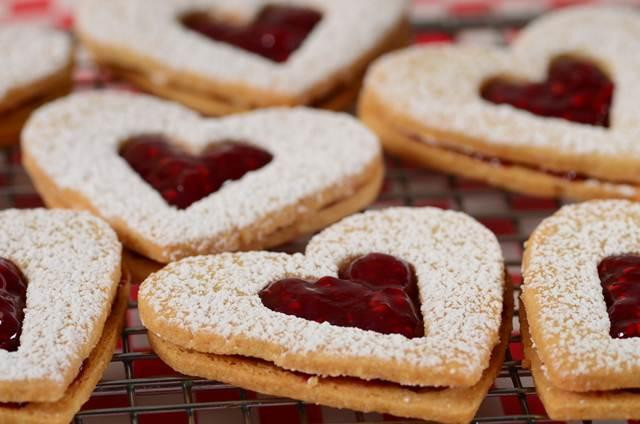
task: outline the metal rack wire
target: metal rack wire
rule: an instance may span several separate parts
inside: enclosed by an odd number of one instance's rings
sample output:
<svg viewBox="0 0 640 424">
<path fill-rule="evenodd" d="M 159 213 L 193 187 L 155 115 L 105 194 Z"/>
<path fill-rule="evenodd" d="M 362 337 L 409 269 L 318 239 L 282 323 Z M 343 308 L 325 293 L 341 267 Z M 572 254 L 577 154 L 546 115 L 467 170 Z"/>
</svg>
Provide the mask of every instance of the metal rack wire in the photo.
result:
<svg viewBox="0 0 640 424">
<path fill-rule="evenodd" d="M 132 299 L 129 308 L 128 324 L 122 336 L 121 348 L 114 356 L 107 375 L 97 387 L 91 399 L 75 419 L 74 423 L 192 423 L 215 422 L 227 423 L 290 422 L 310 423 L 323 422 L 408 422 L 403 419 L 375 414 L 333 411 L 289 399 L 261 395 L 224 384 L 178 375 L 164 366 L 152 352 L 140 347 L 146 344 L 145 328 L 136 325 L 137 303 Z M 509 270 L 517 285 L 520 276 L 521 247 L 531 230 L 543 218 L 554 212 L 561 204 L 555 200 L 534 199 L 497 190 L 478 183 L 426 171 L 388 158 L 384 191 L 372 209 L 393 205 L 436 206 L 468 212 L 496 232 L 504 250 Z M 513 333 L 507 357 L 495 386 L 491 390 L 475 421 L 480 423 L 549 422 L 536 396 L 530 373 L 522 367 L 518 324 L 515 318 Z M 0 208 L 40 206 L 40 201 L 19 163 L 18 148 L 4 150 L 0 156 Z M 420 24 L 417 28 L 421 31 L 434 29 L 451 33 L 471 27 L 508 27 L 525 23 L 529 19 L 520 17 L 504 21 L 482 19 L 473 21 L 440 21 Z M 281 248 L 286 251 L 301 251 L 307 240 L 300 240 Z M 92 87 L 99 88 L 105 83 L 98 78 L 89 82 Z M 515 296 L 520 294 L 517 286 Z"/>
</svg>

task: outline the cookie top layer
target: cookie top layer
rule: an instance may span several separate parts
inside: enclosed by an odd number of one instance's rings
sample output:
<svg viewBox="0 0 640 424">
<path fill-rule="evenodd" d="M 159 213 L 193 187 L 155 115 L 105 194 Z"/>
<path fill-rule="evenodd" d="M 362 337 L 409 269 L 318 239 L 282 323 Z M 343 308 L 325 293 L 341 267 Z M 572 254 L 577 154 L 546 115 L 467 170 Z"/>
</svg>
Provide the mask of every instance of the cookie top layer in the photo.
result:
<svg viewBox="0 0 640 424">
<path fill-rule="evenodd" d="M 0 66 L 0 104 L 11 96 L 11 92 L 16 89 L 22 89 L 63 69 L 69 64 L 72 48 L 71 38 L 61 31 L 42 27 L 11 24 L 12 25 L 2 24 L 0 28 L 0 56 L 2 60 L 2 66 Z"/>
<path fill-rule="evenodd" d="M 50 104 L 35 113 L 24 130 L 22 143 L 25 165 L 45 196 L 53 193 L 64 206 L 90 209 L 109 221 L 124 239 L 125 244 L 156 260 L 166 262 L 190 255 L 235 250 L 249 239 L 260 240 L 279 228 L 296 222 L 302 214 L 351 195 L 369 169 L 380 161 L 380 149 L 377 137 L 349 115 L 301 108 L 264 110 L 220 119 L 204 119 L 184 107 L 150 97 L 119 92 L 78 93 Z M 226 140 L 242 140 L 271 153 L 274 158 L 269 164 L 235 181 L 229 181 L 218 191 L 182 210 L 172 207 L 118 155 L 119 145 L 134 134 L 164 134 L 188 151 L 197 153 L 214 143 Z"/>
<path fill-rule="evenodd" d="M 80 2 L 77 11 L 77 29 L 83 37 L 101 45 L 120 50 L 123 60 L 132 55 L 163 66 L 186 75 L 195 75 L 224 84 L 233 84 L 288 96 L 299 96 L 319 84 L 325 83 L 338 72 L 344 72 L 366 53 L 375 48 L 401 20 L 407 3 L 403 0 L 291 0 L 287 4 L 311 8 L 323 13 L 323 19 L 300 47 L 285 63 L 275 64 L 264 58 L 223 43 L 208 39 L 181 26 L 178 17 L 192 10 L 208 10 L 248 20 L 265 5 L 275 3 L 270 0 L 150 0 L 142 1 L 116 0 L 107 2 L 92 0 Z"/>
<path fill-rule="evenodd" d="M 491 352 L 499 338 L 505 275 L 501 250 L 494 234 L 465 214 L 432 208 L 393 208 L 351 216 L 326 229 L 309 242 L 305 255 L 261 252 L 227 254 L 190 258 L 171 264 L 145 281 L 139 295 L 141 317 L 145 325 L 156 335 L 182 347 L 203 352 L 260 357 L 284 368 L 314 374 L 388 380 L 404 384 L 427 386 L 470 386 L 476 383 L 489 363 Z M 410 262 L 414 266 L 418 283 L 426 337 L 408 339 L 400 334 L 385 334 L 315 322 L 273 311 L 262 304 L 258 293 L 269 283 L 285 278 L 297 277 L 312 281 L 324 276 L 336 276 L 340 266 L 350 259 L 373 252 L 386 253 Z"/>
<path fill-rule="evenodd" d="M 636 143 L 640 130 L 636 109 L 637 100 L 640 96 L 640 49 L 636 42 L 640 36 L 640 14 L 634 9 L 606 7 L 577 7 L 544 16 L 523 30 L 509 49 L 473 46 L 437 46 L 415 47 L 386 56 L 373 65 L 366 79 L 364 98 L 376 98 L 387 113 L 388 121 L 398 130 L 421 135 L 437 144 L 449 144 L 463 149 L 547 167 L 557 170 L 575 171 L 605 179 L 624 182 L 640 181 L 636 171 L 640 162 L 640 144 Z M 550 62 L 561 55 L 574 55 L 594 61 L 604 69 L 615 84 L 610 129 L 584 125 L 557 118 L 544 118 L 508 105 L 497 105 L 484 100 L 480 95 L 481 86 L 490 78 L 507 76 L 519 80 L 535 81 L 544 80 Z"/>
<path fill-rule="evenodd" d="M 598 265 L 605 257 L 624 254 L 640 254 L 640 204 L 626 201 L 593 201 L 577 205 L 566 206 L 550 218 L 545 219 L 533 234 L 527 244 L 523 266 L 524 289 L 523 296 L 533 340 L 549 378 L 555 386 L 576 391 L 608 390 L 629 387 L 640 387 L 640 338 L 614 339 L 609 335 L 610 322 L 597 269 Z"/>
<path fill-rule="evenodd" d="M 120 276 L 121 246 L 114 232 L 105 222 L 86 213 L 56 210 L 12 210 L 0 211 L 0 257 L 7 258 L 19 267 L 28 281 L 25 315 L 19 348 L 14 352 L 0 351 L 0 401 L 7 402 L 54 401 L 60 398 L 99 339 L 106 319 L 109 314 Z"/>
</svg>

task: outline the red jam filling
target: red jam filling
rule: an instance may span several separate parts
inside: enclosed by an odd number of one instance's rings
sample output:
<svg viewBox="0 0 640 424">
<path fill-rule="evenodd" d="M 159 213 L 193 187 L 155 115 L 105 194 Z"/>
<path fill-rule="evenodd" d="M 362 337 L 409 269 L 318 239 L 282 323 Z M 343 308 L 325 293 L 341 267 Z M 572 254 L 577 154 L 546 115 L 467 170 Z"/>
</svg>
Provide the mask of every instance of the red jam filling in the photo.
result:
<svg viewBox="0 0 640 424">
<path fill-rule="evenodd" d="M 268 5 L 261 10 L 252 22 L 243 26 L 236 25 L 216 19 L 206 12 L 194 12 L 184 15 L 181 20 L 184 26 L 209 38 L 230 44 L 279 63 L 287 61 L 291 54 L 300 47 L 306 38 L 320 21 L 323 17 L 319 12 L 307 8 L 291 6 Z"/>
<path fill-rule="evenodd" d="M 622 255 L 605 258 L 598 266 L 598 272 L 603 288 L 603 292 L 611 323 L 610 334 L 613 338 L 621 338 L 640 337 L 640 255 Z"/>
<path fill-rule="evenodd" d="M 469 155 L 473 159 L 482 161 L 497 166 L 503 166 L 505 167 L 516 166 L 528 168 L 557 178 L 561 178 L 570 181 L 583 181 L 590 178 L 584 174 L 578 173 L 574 171 L 555 171 L 539 166 L 535 166 L 490 156 L 475 152 Z"/>
<path fill-rule="evenodd" d="M 584 181 L 593 178 L 584 174 L 573 171 L 556 171 L 540 166 L 531 165 L 523 162 L 519 162 L 488 155 L 478 152 L 467 153 L 462 150 L 443 145 L 438 144 L 437 148 L 442 150 L 451 152 L 468 157 L 472 159 L 487 163 L 497 167 L 499 166 L 506 167 L 516 166 L 529 169 L 538 172 L 544 173 L 551 176 L 571 181 Z M 411 139 L 421 143 L 425 142 L 421 136 L 417 135 L 409 135 L 408 137 Z"/>
<path fill-rule="evenodd" d="M 389 255 L 378 253 L 372 253 L 356 258 L 339 271 L 338 278 L 326 276 L 312 283 L 298 278 L 288 278 L 271 283 L 259 293 L 262 303 L 271 310 L 317 322 L 327 322 L 336 326 L 360 328 L 386 334 L 400 334 L 410 338 L 420 337 L 424 335 L 424 326 L 421 314 L 415 272 L 409 263 Z"/>
<path fill-rule="evenodd" d="M 215 143 L 198 156 L 192 155 L 171 144 L 167 138 L 161 135 L 140 135 L 126 140 L 120 149 L 120 156 L 150 185 L 160 193 L 167 203 L 180 209 L 185 209 L 195 202 L 220 189 L 226 181 L 241 179 L 246 173 L 262 168 L 272 160 L 272 154 L 243 142 L 227 141 Z"/>
<path fill-rule="evenodd" d="M 547 81 L 536 83 L 518 83 L 499 78 L 488 81 L 481 89 L 481 96 L 488 101 L 499 104 L 508 104 L 540 116 L 561 118 L 578 123 L 609 127 L 609 112 L 613 96 L 614 84 L 602 70 L 592 63 L 571 57 L 562 57 L 552 62 L 548 71 Z"/>
<path fill-rule="evenodd" d="M 22 329 L 22 325 L 24 318 L 24 310 L 26 306 L 27 280 L 18 267 L 10 261 L 0 257 L 0 348 L 10 352 L 18 350 L 20 336 Z"/>
</svg>

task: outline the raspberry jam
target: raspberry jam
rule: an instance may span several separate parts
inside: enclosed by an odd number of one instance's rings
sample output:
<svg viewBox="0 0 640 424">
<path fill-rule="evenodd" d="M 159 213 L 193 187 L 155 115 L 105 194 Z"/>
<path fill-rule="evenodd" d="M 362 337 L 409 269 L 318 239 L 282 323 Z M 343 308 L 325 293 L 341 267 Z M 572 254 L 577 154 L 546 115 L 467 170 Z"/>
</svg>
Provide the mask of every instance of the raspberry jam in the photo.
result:
<svg viewBox="0 0 640 424">
<path fill-rule="evenodd" d="M 214 18 L 206 12 L 194 12 L 184 15 L 181 20 L 184 26 L 207 37 L 218 41 L 225 42 L 279 63 L 287 61 L 290 55 L 301 46 L 304 41 L 323 17 L 320 13 L 311 9 L 300 7 L 290 6 L 268 5 L 261 10 L 252 22 L 244 26 L 235 25 Z"/>
<path fill-rule="evenodd" d="M 410 338 L 420 337 L 424 335 L 424 326 L 421 314 L 415 272 L 409 263 L 389 255 L 378 253 L 372 253 L 356 258 L 339 271 L 338 278 L 326 276 L 313 283 L 298 278 L 289 278 L 271 283 L 259 293 L 262 303 L 271 310 L 318 322 L 324 322 L 343 327 L 354 327 L 386 334 L 400 334 Z"/>
<path fill-rule="evenodd" d="M 611 323 L 610 334 L 613 338 L 619 338 L 640 337 L 640 255 L 622 255 L 605 258 L 598 266 L 598 272 L 603 288 L 603 292 Z"/>
<path fill-rule="evenodd" d="M 510 167 L 515 166 L 527 168 L 539 172 L 544 173 L 550 176 L 574 182 L 584 181 L 590 178 L 586 175 L 575 171 L 556 171 L 540 166 L 534 166 L 521 162 L 517 162 L 492 156 L 485 155 L 477 152 L 474 152 L 466 155 L 474 159 L 497 166 Z"/>
<path fill-rule="evenodd" d="M 609 112 L 613 95 L 614 85 L 605 73 L 593 64 L 576 58 L 563 57 L 554 61 L 549 68 L 547 80 L 539 83 L 524 84 L 512 82 L 498 78 L 489 81 L 481 88 L 481 96 L 488 101 L 499 104 L 508 104 L 541 116 L 561 118 L 578 123 L 609 127 Z"/>
<path fill-rule="evenodd" d="M 225 141 L 213 144 L 196 157 L 172 145 L 167 138 L 161 135 L 141 135 L 125 140 L 120 149 L 120 156 L 150 185 L 160 193 L 167 203 L 180 209 L 184 209 L 199 200 L 220 189 L 226 181 L 241 179 L 246 173 L 262 168 L 272 160 L 272 154 L 243 142 Z"/>
<path fill-rule="evenodd" d="M 7 259 L 0 258 L 0 349 L 12 352 L 18 349 L 23 320 L 24 320 L 24 310 L 26 306 L 27 284 L 27 280 L 17 266 Z"/>
<path fill-rule="evenodd" d="M 550 176 L 574 182 L 584 181 L 593 178 L 585 174 L 574 171 L 557 171 L 549 169 L 543 166 L 536 166 L 521 161 L 517 161 L 501 158 L 478 152 L 470 152 L 460 148 L 455 148 L 445 144 L 438 144 L 437 148 L 441 150 L 454 153 L 460 155 L 498 167 L 517 167 L 524 168 L 549 175 Z M 430 145 L 434 145 L 430 140 L 415 134 L 409 134 L 408 138 L 414 141 Z M 599 180 L 606 182 L 617 183 L 612 181 Z"/>
</svg>

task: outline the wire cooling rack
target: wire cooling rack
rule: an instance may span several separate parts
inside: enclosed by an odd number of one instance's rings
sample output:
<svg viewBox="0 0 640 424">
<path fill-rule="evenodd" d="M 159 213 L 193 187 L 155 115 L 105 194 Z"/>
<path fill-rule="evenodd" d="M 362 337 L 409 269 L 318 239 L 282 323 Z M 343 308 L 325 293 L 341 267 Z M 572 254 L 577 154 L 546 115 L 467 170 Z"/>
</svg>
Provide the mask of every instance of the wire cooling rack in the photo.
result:
<svg viewBox="0 0 640 424">
<path fill-rule="evenodd" d="M 378 414 L 366 414 L 306 404 L 288 399 L 262 395 L 224 384 L 179 375 L 161 362 L 149 349 L 145 329 L 140 325 L 137 313 L 137 287 L 133 287 L 127 322 L 119 347 L 102 382 L 98 385 L 91 399 L 74 419 L 74 423 L 237 423 L 253 424 L 300 423 L 405 422 L 414 421 Z M 518 306 L 522 244 L 541 219 L 553 213 L 561 205 L 557 200 L 535 198 L 503 192 L 480 183 L 423 170 L 387 157 L 387 174 L 382 194 L 371 208 L 375 209 L 390 206 L 433 206 L 467 212 L 493 230 L 500 240 L 510 273 L 515 283 L 516 310 Z M 530 373 L 521 366 L 522 353 L 518 321 L 514 318 L 514 329 L 504 365 L 498 378 L 479 411 L 475 421 L 484 423 L 549 422 L 535 391 Z M 465 19 L 424 22 L 416 27 L 417 40 L 430 40 L 446 41 L 471 35 L 480 40 L 502 42 L 514 31 L 495 29 L 518 27 L 531 17 L 516 17 L 508 19 Z M 41 202 L 20 164 L 19 149 L 11 148 L 0 153 L 0 208 L 42 206 Z M 76 84 L 79 89 L 113 86 L 127 88 L 99 73 L 86 61 L 77 71 Z M 303 250 L 307 238 L 284 246 L 280 250 L 292 252 Z"/>
</svg>

